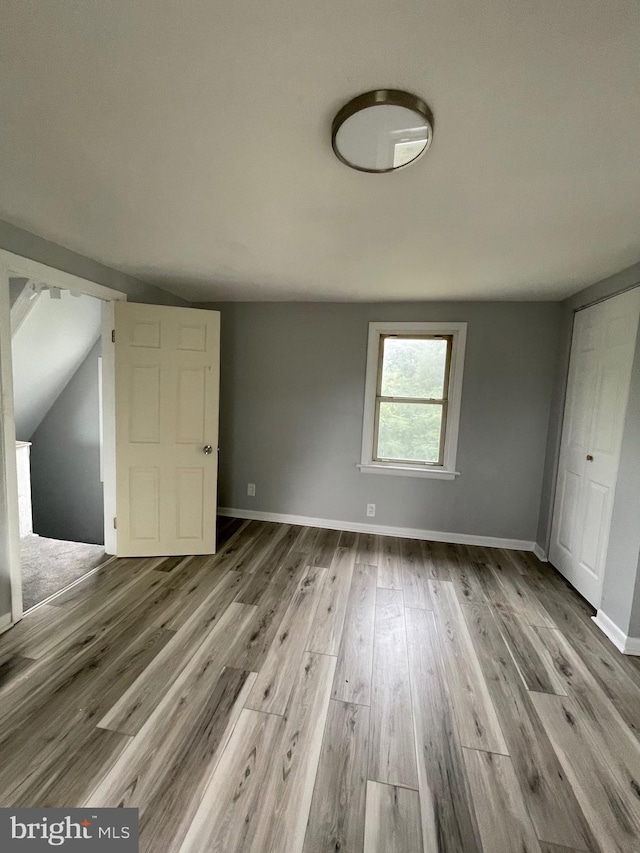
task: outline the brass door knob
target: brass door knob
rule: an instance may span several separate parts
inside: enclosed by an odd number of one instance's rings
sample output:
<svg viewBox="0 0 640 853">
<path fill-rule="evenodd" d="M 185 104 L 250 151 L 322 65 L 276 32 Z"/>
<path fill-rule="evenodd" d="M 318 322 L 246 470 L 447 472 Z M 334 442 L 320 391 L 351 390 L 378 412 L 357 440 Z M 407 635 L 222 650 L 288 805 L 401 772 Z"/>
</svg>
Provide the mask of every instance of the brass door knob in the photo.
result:
<svg viewBox="0 0 640 853">
<path fill-rule="evenodd" d="M 212 454 L 213 450 L 213 449 L 211 445 L 207 445 L 203 447 L 203 454 L 208 455 Z"/>
<path fill-rule="evenodd" d="M 591 462 L 591 461 L 595 460 L 594 459 L 593 455 L 589 454 L 586 456 L 586 460 Z"/>
</svg>

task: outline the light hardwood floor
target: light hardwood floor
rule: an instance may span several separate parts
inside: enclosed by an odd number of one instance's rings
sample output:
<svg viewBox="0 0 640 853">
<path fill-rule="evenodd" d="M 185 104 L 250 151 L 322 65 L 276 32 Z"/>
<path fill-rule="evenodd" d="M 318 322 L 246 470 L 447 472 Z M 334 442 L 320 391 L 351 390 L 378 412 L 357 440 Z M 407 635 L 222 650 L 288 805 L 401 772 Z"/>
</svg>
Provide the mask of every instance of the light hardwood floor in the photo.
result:
<svg viewBox="0 0 640 853">
<path fill-rule="evenodd" d="M 221 522 L 221 548 L 215 557 L 117 560 L 31 615 L 0 639 L 0 806 L 138 806 L 142 851 L 153 853 L 384 853 L 637 853 L 640 849 L 640 663 L 618 653 L 591 622 L 592 609 L 549 567 L 530 554 L 226 519 Z"/>
</svg>

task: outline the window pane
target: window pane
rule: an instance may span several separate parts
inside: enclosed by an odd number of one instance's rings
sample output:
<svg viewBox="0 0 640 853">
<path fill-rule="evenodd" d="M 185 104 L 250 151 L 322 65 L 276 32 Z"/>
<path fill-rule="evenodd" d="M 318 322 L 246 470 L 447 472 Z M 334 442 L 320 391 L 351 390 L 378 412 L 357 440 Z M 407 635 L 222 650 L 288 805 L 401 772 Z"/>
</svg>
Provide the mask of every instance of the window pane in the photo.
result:
<svg viewBox="0 0 640 853">
<path fill-rule="evenodd" d="M 420 339 L 384 338 L 381 391 L 381 396 L 427 398 L 442 398 L 444 391 L 447 348 L 447 341 L 443 339 Z"/>
<path fill-rule="evenodd" d="M 438 463 L 439 458 L 443 408 L 441 404 L 424 404 L 380 402 L 377 458 Z"/>
</svg>

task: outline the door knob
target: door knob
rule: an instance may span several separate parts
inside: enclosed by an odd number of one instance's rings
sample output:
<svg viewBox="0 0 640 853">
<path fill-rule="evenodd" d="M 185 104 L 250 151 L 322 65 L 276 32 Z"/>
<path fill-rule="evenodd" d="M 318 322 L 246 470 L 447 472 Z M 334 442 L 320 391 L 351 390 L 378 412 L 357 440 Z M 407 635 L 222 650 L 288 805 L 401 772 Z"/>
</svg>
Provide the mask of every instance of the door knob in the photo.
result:
<svg viewBox="0 0 640 853">
<path fill-rule="evenodd" d="M 593 455 L 589 454 L 586 456 L 586 460 L 591 462 L 591 461 L 595 460 L 594 459 Z"/>
<path fill-rule="evenodd" d="M 208 455 L 212 454 L 213 450 L 213 449 L 211 445 L 207 445 L 203 447 L 203 454 Z"/>
</svg>

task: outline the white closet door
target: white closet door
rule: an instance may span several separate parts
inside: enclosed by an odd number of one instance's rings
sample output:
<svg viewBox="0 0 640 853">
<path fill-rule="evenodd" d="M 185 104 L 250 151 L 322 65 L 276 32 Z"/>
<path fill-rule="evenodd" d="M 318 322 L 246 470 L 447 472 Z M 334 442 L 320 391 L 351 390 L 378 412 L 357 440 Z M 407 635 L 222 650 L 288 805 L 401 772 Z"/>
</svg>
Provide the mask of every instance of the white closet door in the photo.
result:
<svg viewBox="0 0 640 853">
<path fill-rule="evenodd" d="M 154 556 L 215 553 L 216 531 L 217 462 L 219 391 L 220 314 L 213 311 L 119 302 L 115 306 L 115 410 L 117 556 Z"/>
<path fill-rule="evenodd" d="M 621 443 L 640 311 L 640 287 L 577 313 L 574 326 L 549 559 L 552 563 L 594 607 L 598 607 L 600 603 Z"/>
</svg>

